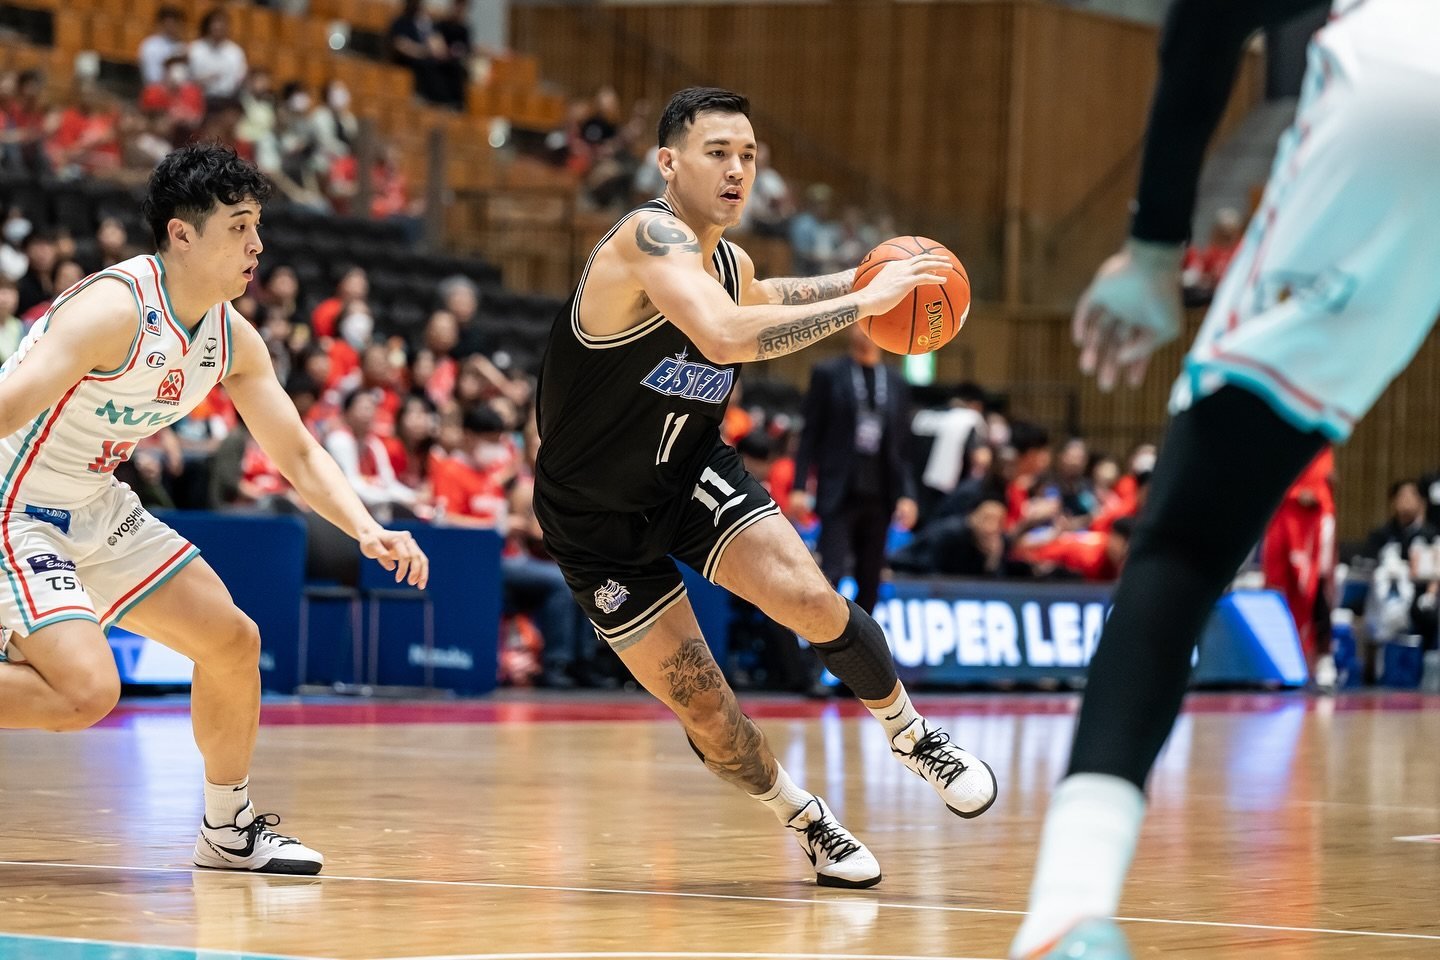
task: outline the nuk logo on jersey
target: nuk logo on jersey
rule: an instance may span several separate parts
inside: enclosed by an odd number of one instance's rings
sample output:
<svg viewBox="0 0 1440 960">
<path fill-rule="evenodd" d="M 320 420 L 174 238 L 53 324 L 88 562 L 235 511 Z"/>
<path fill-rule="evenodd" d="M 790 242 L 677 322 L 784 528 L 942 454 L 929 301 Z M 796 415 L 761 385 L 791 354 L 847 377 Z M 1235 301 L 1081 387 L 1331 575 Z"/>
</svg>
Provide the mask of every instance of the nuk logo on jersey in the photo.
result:
<svg viewBox="0 0 1440 960">
<path fill-rule="evenodd" d="M 152 308 L 145 313 L 144 322 L 144 328 L 146 333 L 158 336 L 161 332 L 161 326 L 159 312 Z"/>
<path fill-rule="evenodd" d="M 155 402 L 173 405 L 178 405 L 184 390 L 184 373 L 180 370 L 168 370 L 157 389 Z"/>
<path fill-rule="evenodd" d="M 686 361 L 687 351 L 683 350 L 675 356 L 662 359 L 642 380 L 643 385 L 662 394 L 716 404 L 722 404 L 728 396 L 733 384 L 734 375 L 731 368 L 719 369 L 708 364 Z"/>
</svg>

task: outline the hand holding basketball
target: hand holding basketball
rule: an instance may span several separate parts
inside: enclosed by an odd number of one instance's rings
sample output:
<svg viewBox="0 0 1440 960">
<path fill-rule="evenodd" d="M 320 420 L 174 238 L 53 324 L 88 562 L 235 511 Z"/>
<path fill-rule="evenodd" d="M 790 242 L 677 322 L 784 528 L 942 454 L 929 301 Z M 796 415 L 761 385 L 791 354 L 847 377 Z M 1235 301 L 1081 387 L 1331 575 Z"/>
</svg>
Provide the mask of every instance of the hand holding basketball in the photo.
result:
<svg viewBox="0 0 1440 960">
<path fill-rule="evenodd" d="M 910 236 L 891 239 L 872 249 L 857 267 L 853 290 L 873 291 L 876 299 L 867 307 L 872 316 L 860 321 L 863 330 L 879 347 L 896 354 L 917 354 L 935 351 L 955 337 L 968 315 L 971 300 L 968 276 L 959 260 L 941 244 L 927 238 Z"/>
</svg>

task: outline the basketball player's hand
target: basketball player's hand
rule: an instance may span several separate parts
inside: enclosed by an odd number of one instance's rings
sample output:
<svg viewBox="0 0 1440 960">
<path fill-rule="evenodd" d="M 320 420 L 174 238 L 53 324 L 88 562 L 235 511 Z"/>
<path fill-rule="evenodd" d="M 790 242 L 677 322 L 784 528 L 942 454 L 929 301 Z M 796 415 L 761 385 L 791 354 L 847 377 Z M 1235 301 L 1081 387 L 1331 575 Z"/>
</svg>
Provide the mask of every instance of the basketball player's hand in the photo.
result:
<svg viewBox="0 0 1440 960">
<path fill-rule="evenodd" d="M 422 589 L 427 586 L 429 560 L 408 531 L 393 531 L 377 527 L 360 534 L 358 538 L 361 551 L 364 556 L 378 561 L 385 570 L 394 572 L 396 583 L 405 582 Z"/>
<path fill-rule="evenodd" d="M 923 284 L 940 284 L 945 282 L 945 273 L 954 268 L 947 257 L 929 254 L 904 259 L 891 261 L 882 267 L 873 281 L 856 293 L 862 300 L 861 316 L 873 316 L 886 313 L 898 304 L 917 287 Z"/>
<path fill-rule="evenodd" d="M 1177 338 L 1181 328 L 1181 285 L 1180 268 L 1183 246 L 1152 243 L 1131 239 L 1120 252 L 1107 259 L 1078 303 L 1073 320 L 1073 341 L 1081 351 L 1079 366 L 1083 373 L 1096 376 L 1100 390 L 1112 390 L 1123 368 L 1129 385 L 1136 388 L 1142 382 L 1153 351 Z"/>
</svg>

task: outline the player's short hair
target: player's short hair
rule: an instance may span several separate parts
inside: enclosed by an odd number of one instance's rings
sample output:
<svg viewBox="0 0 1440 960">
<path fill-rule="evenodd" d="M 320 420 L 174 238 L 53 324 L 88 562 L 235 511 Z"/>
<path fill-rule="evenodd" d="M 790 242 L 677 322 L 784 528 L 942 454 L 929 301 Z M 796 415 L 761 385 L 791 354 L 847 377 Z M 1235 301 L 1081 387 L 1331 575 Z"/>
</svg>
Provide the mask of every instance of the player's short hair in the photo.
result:
<svg viewBox="0 0 1440 960">
<path fill-rule="evenodd" d="M 705 112 L 738 113 L 748 117 L 750 110 L 749 101 L 745 96 L 726 89 L 714 87 L 688 87 L 677 92 L 672 96 L 662 112 L 658 125 L 658 145 L 663 148 L 673 146 L 681 140 L 698 115 Z"/>
<path fill-rule="evenodd" d="M 249 200 L 262 204 L 270 197 L 271 183 L 257 167 L 237 155 L 233 149 L 217 143 L 196 143 L 177 149 L 165 157 L 152 173 L 142 205 L 142 213 L 151 230 L 158 251 L 168 248 L 168 222 L 177 217 L 201 230 L 204 219 L 220 204 L 234 204 Z"/>
</svg>

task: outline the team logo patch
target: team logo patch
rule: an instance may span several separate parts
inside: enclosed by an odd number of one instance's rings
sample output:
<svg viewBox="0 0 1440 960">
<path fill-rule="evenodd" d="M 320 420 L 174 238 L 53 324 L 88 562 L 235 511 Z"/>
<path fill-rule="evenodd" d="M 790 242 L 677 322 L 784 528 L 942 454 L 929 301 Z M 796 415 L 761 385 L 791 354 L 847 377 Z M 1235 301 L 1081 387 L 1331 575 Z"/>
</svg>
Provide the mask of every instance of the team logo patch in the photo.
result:
<svg viewBox="0 0 1440 960">
<path fill-rule="evenodd" d="M 76 566 L 74 562 L 52 553 L 28 557 L 27 562 L 31 567 L 34 573 L 38 574 L 59 571 L 75 572 Z"/>
<path fill-rule="evenodd" d="M 159 369 L 165 365 L 167 358 L 165 353 L 158 351 L 153 351 L 147 355 L 145 363 L 149 367 Z"/>
<path fill-rule="evenodd" d="M 611 579 L 594 592 L 596 606 L 605 614 L 613 614 L 627 601 L 630 595 L 628 588 Z"/>
<path fill-rule="evenodd" d="M 675 356 L 662 359 L 641 381 L 643 385 L 662 394 L 698 400 L 714 404 L 721 404 L 727 399 L 733 385 L 734 378 L 733 369 L 729 368 L 720 369 L 704 363 L 686 361 L 688 351 L 683 350 Z"/>
<path fill-rule="evenodd" d="M 185 378 L 182 370 L 168 370 L 157 389 L 156 402 L 174 405 L 178 405 L 184 390 Z"/>
<path fill-rule="evenodd" d="M 144 319 L 144 329 L 146 333 L 158 336 L 161 331 L 160 314 L 152 308 L 146 311 Z"/>
</svg>

